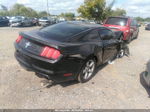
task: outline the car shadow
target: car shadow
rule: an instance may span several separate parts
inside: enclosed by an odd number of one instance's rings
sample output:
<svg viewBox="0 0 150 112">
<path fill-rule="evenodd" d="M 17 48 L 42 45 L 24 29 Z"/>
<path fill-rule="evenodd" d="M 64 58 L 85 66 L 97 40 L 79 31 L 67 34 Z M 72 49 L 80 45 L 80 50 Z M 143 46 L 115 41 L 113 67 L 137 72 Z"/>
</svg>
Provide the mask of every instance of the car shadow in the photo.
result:
<svg viewBox="0 0 150 112">
<path fill-rule="evenodd" d="M 72 85 L 78 84 L 80 83 L 76 80 L 69 81 L 65 82 L 58 83 L 54 82 L 51 83 L 51 82 L 50 78 L 49 80 L 47 76 L 44 76 L 38 73 L 35 73 L 36 76 L 43 79 L 41 82 L 48 82 L 49 84 L 46 84 L 48 85 L 44 87 L 49 88 L 53 86 L 59 85 L 63 87 L 71 86 Z M 95 71 L 92 77 L 92 78 L 95 77 L 96 74 L 101 70 L 109 64 L 107 63 L 105 63 L 105 64 L 97 66 Z M 116 59 L 113 59 L 114 62 L 117 58 L 114 58 Z M 93 84 L 94 84 L 94 82 L 90 82 Z M 49 83 L 49 82 L 50 82 L 50 83 Z"/>
<path fill-rule="evenodd" d="M 149 96 L 148 96 L 150 99 L 150 86 L 149 88 L 145 81 L 143 77 L 143 75 L 145 72 L 145 71 L 141 73 L 140 76 L 140 81 L 141 85 L 145 88 L 146 91 Z"/>
<path fill-rule="evenodd" d="M 45 76 L 42 75 L 38 73 L 35 73 L 36 76 L 44 80 L 40 81 L 43 83 L 44 81 L 45 85 L 48 85 L 44 87 L 49 88 L 53 86 L 59 85 L 63 87 L 65 87 L 77 84 L 80 83 L 76 80 L 75 80 L 64 82 L 58 83 L 54 82 L 50 82 L 52 81 L 50 80 Z M 101 70 L 107 65 L 109 65 L 107 63 L 100 66 L 97 66 L 97 67 L 92 78 Z M 94 82 L 91 83 L 94 84 Z"/>
</svg>

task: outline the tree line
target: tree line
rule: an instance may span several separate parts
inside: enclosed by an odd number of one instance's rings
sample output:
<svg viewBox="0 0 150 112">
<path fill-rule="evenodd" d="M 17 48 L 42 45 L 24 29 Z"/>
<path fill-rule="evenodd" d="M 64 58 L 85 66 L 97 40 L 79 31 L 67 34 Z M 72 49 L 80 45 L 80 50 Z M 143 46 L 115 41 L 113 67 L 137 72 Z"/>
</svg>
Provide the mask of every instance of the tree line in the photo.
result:
<svg viewBox="0 0 150 112">
<path fill-rule="evenodd" d="M 150 22 L 150 17 L 144 18 L 140 17 L 136 17 L 136 20 L 139 22 Z"/>
<path fill-rule="evenodd" d="M 16 4 L 9 10 L 4 10 L 0 11 L 0 16 L 20 16 L 35 17 L 43 17 L 49 15 L 51 14 L 49 14 L 45 11 L 38 12 L 33 9 L 29 7 L 27 7 L 21 4 Z"/>
</svg>

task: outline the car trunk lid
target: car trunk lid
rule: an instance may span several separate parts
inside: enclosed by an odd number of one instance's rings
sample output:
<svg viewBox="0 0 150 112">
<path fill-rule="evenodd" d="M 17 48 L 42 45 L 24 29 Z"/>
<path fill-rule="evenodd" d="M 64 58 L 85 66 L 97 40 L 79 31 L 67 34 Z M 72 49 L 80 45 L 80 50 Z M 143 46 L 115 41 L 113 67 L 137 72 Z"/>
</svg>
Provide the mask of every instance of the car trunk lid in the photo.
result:
<svg viewBox="0 0 150 112">
<path fill-rule="evenodd" d="M 31 32 L 23 32 L 19 34 L 23 37 L 20 42 L 17 43 L 19 47 L 20 46 L 23 49 L 35 55 L 40 56 L 44 56 L 42 55 L 41 55 L 43 51 L 46 47 L 49 47 L 49 50 L 53 50 L 53 52 L 57 50 L 57 51 L 61 52 L 62 55 L 63 51 L 63 50 L 65 43 L 64 43 L 57 41 L 48 39 L 44 37 L 45 35 L 45 34 L 37 32 L 38 31 L 35 31 Z M 57 53 L 58 55 L 58 52 Z"/>
</svg>

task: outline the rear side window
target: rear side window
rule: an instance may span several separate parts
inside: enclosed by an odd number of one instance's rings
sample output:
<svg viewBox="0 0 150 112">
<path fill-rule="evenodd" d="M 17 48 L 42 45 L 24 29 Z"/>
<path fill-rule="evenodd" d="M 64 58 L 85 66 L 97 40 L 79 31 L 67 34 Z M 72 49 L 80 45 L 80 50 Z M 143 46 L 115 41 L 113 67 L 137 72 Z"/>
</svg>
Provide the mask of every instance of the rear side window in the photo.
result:
<svg viewBox="0 0 150 112">
<path fill-rule="evenodd" d="M 126 26 L 127 24 L 127 20 L 129 19 L 125 18 L 113 17 L 109 17 L 111 18 L 108 18 L 105 24 L 118 25 L 122 26 Z"/>
<path fill-rule="evenodd" d="M 84 36 L 79 39 L 79 41 L 84 42 L 96 42 L 100 41 L 100 37 L 97 31 L 98 30 L 94 30 L 90 32 Z"/>
<path fill-rule="evenodd" d="M 101 29 L 100 31 L 99 29 L 99 33 L 100 35 L 102 40 L 109 40 L 113 38 L 113 32 L 107 29 Z"/>
<path fill-rule="evenodd" d="M 61 23 L 49 26 L 42 29 L 39 31 L 47 34 L 48 34 L 51 39 L 57 40 L 62 41 L 60 40 L 65 40 L 72 37 L 73 36 L 80 33 L 81 32 L 85 31 L 86 30 L 90 28 L 83 26 L 75 24 L 69 23 L 64 22 L 66 23 Z"/>
</svg>

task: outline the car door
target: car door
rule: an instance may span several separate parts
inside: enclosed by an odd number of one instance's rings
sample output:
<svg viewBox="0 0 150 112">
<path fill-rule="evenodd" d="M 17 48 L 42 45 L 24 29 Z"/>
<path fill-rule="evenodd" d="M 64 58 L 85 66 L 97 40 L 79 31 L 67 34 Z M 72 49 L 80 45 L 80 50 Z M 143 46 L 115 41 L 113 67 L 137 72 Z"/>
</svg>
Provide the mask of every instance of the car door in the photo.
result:
<svg viewBox="0 0 150 112">
<path fill-rule="evenodd" d="M 3 21 L 1 16 L 0 19 L 0 26 L 3 26 Z"/>
<path fill-rule="evenodd" d="M 0 17 L 0 25 L 2 26 L 6 25 L 6 21 L 5 21 L 4 17 Z"/>
<path fill-rule="evenodd" d="M 139 27 L 137 22 L 138 21 L 134 20 L 134 26 L 135 28 L 134 33 L 134 37 L 136 37 L 139 31 Z"/>
<path fill-rule="evenodd" d="M 85 38 L 85 41 L 90 42 L 96 43 L 95 44 L 96 46 L 94 48 L 94 55 L 97 56 L 98 60 L 97 65 L 99 65 L 103 63 L 103 43 L 98 32 L 98 29 L 94 29 L 96 30 L 92 30 L 89 34 L 88 32 L 88 36 L 87 34 L 83 39 L 83 43 Z M 89 48 L 90 51 L 88 52 L 92 51 L 92 49 L 90 50 Z"/>
<path fill-rule="evenodd" d="M 28 26 L 28 19 L 26 18 L 23 19 L 23 24 L 24 26 Z"/>
<path fill-rule="evenodd" d="M 94 29 L 94 30 L 83 33 L 77 36 L 76 38 L 72 39 L 72 42 L 79 42 L 83 44 L 84 42 L 85 44 L 84 49 L 79 50 L 83 52 L 82 53 L 84 52 L 84 56 L 86 53 L 87 57 L 88 55 L 92 55 L 94 54 L 98 59 L 97 65 L 99 65 L 103 63 L 102 59 L 103 55 L 102 57 L 103 51 L 103 43 L 101 39 L 100 40 L 100 36 L 98 32 L 98 29 Z"/>
<path fill-rule="evenodd" d="M 130 30 L 132 38 L 132 39 L 137 36 L 137 34 L 139 30 L 138 31 L 138 26 L 137 21 L 132 19 L 131 21 Z"/>
<path fill-rule="evenodd" d="M 99 33 L 101 38 L 103 42 L 103 63 L 109 62 L 108 61 L 113 59 L 115 55 L 116 56 L 117 55 L 117 51 L 118 41 L 114 36 L 114 34 L 111 30 L 107 29 L 99 29 Z"/>
</svg>

